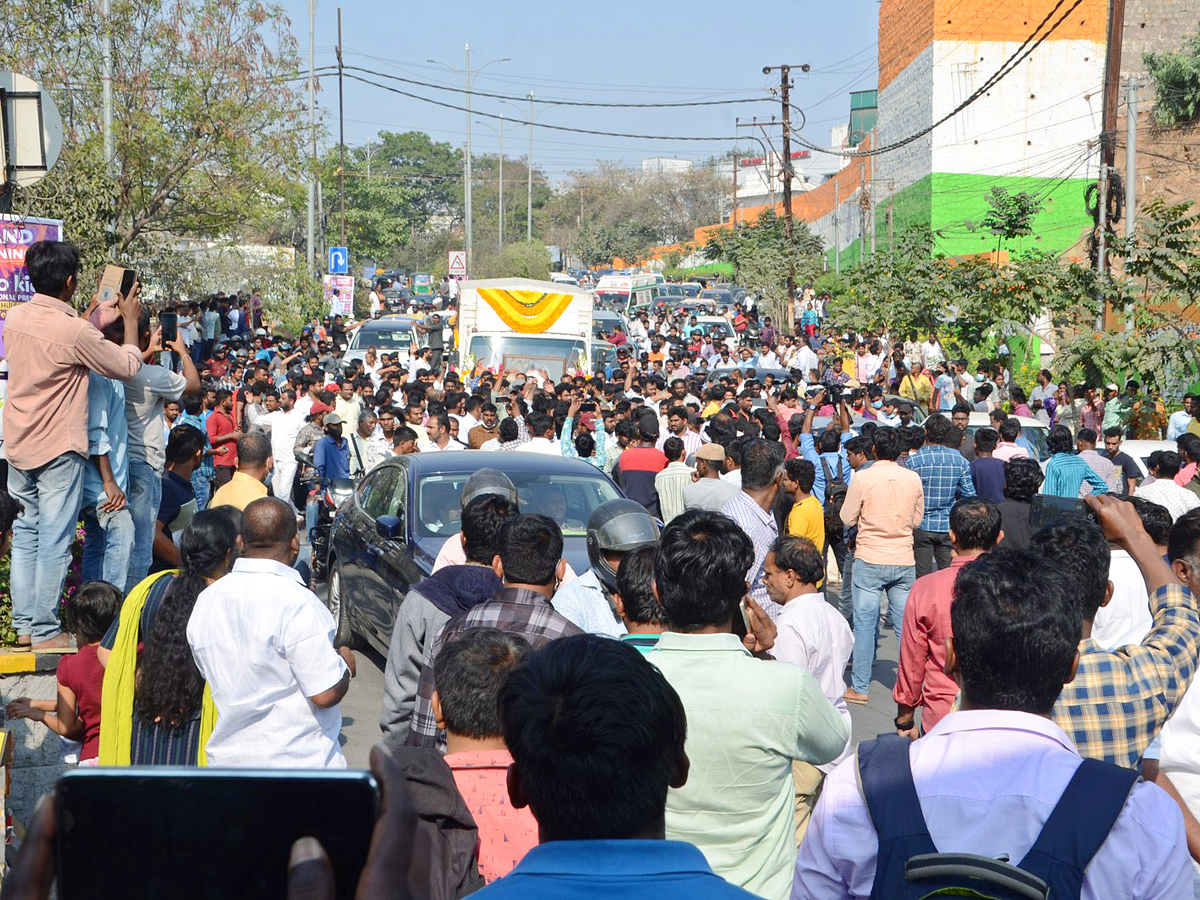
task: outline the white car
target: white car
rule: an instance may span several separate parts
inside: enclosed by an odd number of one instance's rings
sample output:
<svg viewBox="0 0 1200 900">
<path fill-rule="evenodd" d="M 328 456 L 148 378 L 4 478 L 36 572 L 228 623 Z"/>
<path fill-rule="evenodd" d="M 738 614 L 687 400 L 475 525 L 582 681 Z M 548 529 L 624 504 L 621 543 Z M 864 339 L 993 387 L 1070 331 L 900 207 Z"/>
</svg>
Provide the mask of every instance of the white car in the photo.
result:
<svg viewBox="0 0 1200 900">
<path fill-rule="evenodd" d="M 1037 459 L 1043 463 L 1051 457 L 1047 442 L 1049 427 L 1038 419 L 1021 416 L 1009 416 L 1015 419 L 1021 426 L 1021 436 L 1034 446 L 1037 451 Z M 973 435 L 978 429 L 991 426 L 989 414 L 985 412 L 971 412 L 967 432 Z"/>
<path fill-rule="evenodd" d="M 1121 445 L 1121 450 L 1129 455 L 1137 465 L 1140 471 L 1139 483 L 1149 474 L 1147 463 L 1149 456 L 1156 451 L 1177 451 L 1177 445 L 1175 441 L 1154 440 L 1124 440 Z"/>
</svg>

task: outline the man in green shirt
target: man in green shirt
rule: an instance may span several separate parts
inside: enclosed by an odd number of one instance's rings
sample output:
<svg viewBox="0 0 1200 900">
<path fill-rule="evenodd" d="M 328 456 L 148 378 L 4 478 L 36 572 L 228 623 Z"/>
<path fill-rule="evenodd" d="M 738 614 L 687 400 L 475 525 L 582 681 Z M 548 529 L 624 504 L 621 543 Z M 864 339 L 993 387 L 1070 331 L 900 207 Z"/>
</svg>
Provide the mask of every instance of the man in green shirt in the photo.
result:
<svg viewBox="0 0 1200 900">
<path fill-rule="evenodd" d="M 748 536 L 727 516 L 701 509 L 684 512 L 663 530 L 655 563 L 654 590 L 666 615 L 667 629 L 647 658 L 658 667 L 682 700 L 689 722 L 685 751 L 692 764 L 686 785 L 668 792 L 666 819 L 667 837 L 696 844 L 717 874 L 761 897 L 782 900 L 790 895 L 796 855 L 795 800 L 792 763 L 796 760 L 818 765 L 832 761 L 845 749 L 850 729 L 810 673 L 798 665 L 755 658 L 750 649 L 767 650 L 766 614 L 746 595 L 754 551 Z M 735 618 L 748 620 L 750 633 L 744 640 L 733 632 Z"/>
</svg>

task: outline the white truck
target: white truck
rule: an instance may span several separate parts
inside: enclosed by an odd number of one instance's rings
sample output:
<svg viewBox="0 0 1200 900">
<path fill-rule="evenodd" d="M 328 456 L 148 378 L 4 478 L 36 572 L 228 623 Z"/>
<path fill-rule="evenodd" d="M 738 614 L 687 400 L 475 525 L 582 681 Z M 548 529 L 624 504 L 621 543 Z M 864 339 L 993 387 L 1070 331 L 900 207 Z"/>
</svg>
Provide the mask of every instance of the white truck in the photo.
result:
<svg viewBox="0 0 1200 900">
<path fill-rule="evenodd" d="M 591 291 L 573 285 L 520 278 L 467 280 L 460 285 L 456 348 L 462 369 L 469 374 L 479 362 L 492 371 L 544 370 L 557 381 L 565 373 L 581 372 L 590 375 L 588 352 L 591 337 L 594 297 Z"/>
</svg>

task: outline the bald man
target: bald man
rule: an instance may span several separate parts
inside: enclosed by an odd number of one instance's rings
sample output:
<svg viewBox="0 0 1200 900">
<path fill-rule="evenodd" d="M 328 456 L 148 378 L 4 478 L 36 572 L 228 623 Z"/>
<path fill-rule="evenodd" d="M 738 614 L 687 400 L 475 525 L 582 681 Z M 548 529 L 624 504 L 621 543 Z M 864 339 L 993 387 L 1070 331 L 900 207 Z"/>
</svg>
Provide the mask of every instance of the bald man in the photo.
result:
<svg viewBox="0 0 1200 900">
<path fill-rule="evenodd" d="M 334 647 L 335 620 L 292 566 L 300 549 L 295 517 L 289 506 L 278 498 L 264 497 L 245 506 L 238 543 L 241 554 L 232 571 L 199 594 L 186 633 L 196 664 L 211 690 L 219 718 L 206 747 L 209 767 L 346 768 L 346 762 L 338 741 L 342 720 L 338 705 L 348 689 L 350 673 L 344 660 Z"/>
</svg>

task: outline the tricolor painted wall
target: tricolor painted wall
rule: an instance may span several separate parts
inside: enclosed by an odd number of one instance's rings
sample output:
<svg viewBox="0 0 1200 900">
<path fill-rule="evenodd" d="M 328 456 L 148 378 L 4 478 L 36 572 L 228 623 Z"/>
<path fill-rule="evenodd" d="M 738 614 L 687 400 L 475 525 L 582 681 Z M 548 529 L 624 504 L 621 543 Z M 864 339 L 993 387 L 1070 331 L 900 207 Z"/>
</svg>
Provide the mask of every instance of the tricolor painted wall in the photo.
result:
<svg viewBox="0 0 1200 900">
<path fill-rule="evenodd" d="M 1007 249 L 1037 248 L 1061 254 L 1078 243 L 1090 223 L 1083 209 L 1083 189 L 1096 176 L 1096 151 L 1088 146 L 1100 131 L 1106 19 L 1106 0 L 1084 0 L 1031 56 L 964 111 L 919 140 L 875 158 L 872 180 L 876 241 L 886 240 L 887 206 L 891 196 L 894 228 L 921 221 L 942 233 L 940 249 L 949 254 L 977 253 L 995 248 L 993 236 L 970 228 L 986 211 L 985 195 L 995 185 L 1044 197 L 1045 208 L 1035 221 L 1035 235 Z M 951 111 L 994 74 L 1053 7 L 1051 0 L 881 0 L 879 34 L 879 116 L 875 145 L 883 147 L 917 132 Z M 1051 19 L 1052 24 L 1072 3 L 1068 0 Z"/>
</svg>

